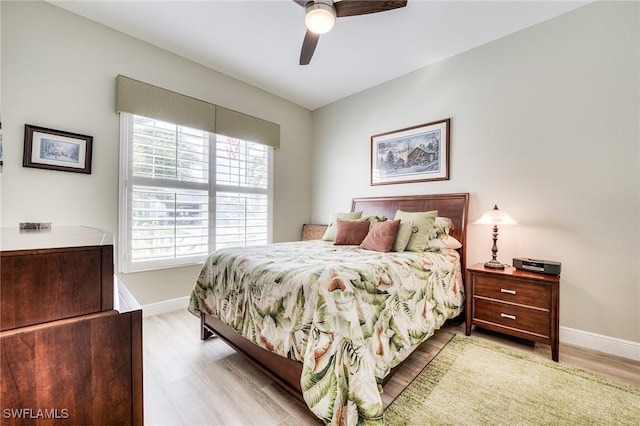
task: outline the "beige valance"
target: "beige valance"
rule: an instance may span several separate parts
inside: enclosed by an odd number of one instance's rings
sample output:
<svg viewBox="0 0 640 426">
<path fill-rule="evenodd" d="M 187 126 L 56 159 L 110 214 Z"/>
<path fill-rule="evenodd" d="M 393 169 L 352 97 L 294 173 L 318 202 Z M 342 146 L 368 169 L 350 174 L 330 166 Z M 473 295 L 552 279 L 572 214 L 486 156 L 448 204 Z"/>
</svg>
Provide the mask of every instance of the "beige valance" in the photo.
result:
<svg viewBox="0 0 640 426">
<path fill-rule="evenodd" d="M 216 129 L 215 133 L 240 139 L 259 143 L 277 148 L 279 148 L 280 142 L 280 126 L 276 124 L 245 114 L 222 107 L 216 105 Z"/>
<path fill-rule="evenodd" d="M 119 74 L 116 78 L 116 112 L 125 112 L 166 121 L 223 135 L 279 148 L 280 142 L 280 125 L 239 112 L 219 106 L 166 89 L 123 76 Z"/>
</svg>

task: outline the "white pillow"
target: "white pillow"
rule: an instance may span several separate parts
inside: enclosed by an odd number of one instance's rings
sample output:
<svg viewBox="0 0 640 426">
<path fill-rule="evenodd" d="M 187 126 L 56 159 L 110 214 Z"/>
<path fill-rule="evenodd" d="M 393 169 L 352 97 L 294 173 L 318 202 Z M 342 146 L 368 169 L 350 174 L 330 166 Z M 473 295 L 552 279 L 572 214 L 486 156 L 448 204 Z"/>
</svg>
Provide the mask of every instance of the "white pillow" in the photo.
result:
<svg viewBox="0 0 640 426">
<path fill-rule="evenodd" d="M 455 238 L 448 235 L 444 238 L 432 239 L 428 240 L 428 248 L 437 249 L 447 248 L 450 249 L 458 249 L 462 247 L 462 244 Z"/>
</svg>

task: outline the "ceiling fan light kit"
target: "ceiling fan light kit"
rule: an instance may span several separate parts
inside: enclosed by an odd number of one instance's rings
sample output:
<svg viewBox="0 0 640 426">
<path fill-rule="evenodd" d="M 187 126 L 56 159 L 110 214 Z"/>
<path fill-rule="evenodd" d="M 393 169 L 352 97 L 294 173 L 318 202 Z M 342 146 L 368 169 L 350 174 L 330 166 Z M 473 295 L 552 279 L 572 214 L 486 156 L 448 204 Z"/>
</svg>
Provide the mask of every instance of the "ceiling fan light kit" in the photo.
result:
<svg viewBox="0 0 640 426">
<path fill-rule="evenodd" d="M 305 24 L 307 28 L 301 51 L 299 65 L 305 65 L 309 64 L 317 45 L 320 35 L 326 33 L 332 29 L 337 18 L 342 17 L 355 16 L 388 11 L 406 6 L 408 0 L 343 0 L 339 1 L 325 0 L 295 0 L 293 1 L 305 8 Z"/>
<path fill-rule="evenodd" d="M 331 30 L 335 24 L 336 16 L 336 11 L 332 4 L 327 4 L 319 2 L 321 3 L 314 3 L 306 6 L 305 22 L 307 29 L 316 34 L 324 34 Z"/>
</svg>

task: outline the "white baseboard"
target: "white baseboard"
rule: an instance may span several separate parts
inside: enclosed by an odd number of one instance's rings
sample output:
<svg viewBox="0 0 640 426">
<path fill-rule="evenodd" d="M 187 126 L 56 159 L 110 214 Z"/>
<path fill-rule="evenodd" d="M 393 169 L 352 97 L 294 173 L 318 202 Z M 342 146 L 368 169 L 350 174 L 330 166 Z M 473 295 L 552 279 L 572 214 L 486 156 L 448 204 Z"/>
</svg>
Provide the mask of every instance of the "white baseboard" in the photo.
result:
<svg viewBox="0 0 640 426">
<path fill-rule="evenodd" d="M 606 353 L 638 361 L 640 361 L 640 343 L 621 339 L 566 327 L 560 327 L 560 342 L 564 343 L 584 347 Z M 155 303 L 148 304 L 143 306 L 143 317 L 147 317 L 175 311 L 188 308 L 190 297 L 186 296 Z"/>
<path fill-rule="evenodd" d="M 175 311 L 185 309 L 187 309 L 190 299 L 189 295 L 184 297 L 176 298 L 154 303 L 143 305 L 143 317 L 147 317 Z"/>
<path fill-rule="evenodd" d="M 566 327 L 560 327 L 560 342 L 573 345 L 584 347 L 613 355 L 619 356 L 637 361 L 640 361 L 640 343 L 621 339 Z"/>
</svg>

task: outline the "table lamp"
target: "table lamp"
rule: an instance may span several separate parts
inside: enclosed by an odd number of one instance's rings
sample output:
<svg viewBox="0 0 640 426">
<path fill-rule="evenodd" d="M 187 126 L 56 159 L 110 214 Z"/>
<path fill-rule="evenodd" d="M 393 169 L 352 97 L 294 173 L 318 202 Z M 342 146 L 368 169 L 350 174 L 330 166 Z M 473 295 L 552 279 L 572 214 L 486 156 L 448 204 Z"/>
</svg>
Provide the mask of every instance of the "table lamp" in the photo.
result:
<svg viewBox="0 0 640 426">
<path fill-rule="evenodd" d="M 496 204 L 493 209 L 487 212 L 474 222 L 474 224 L 484 224 L 493 225 L 493 233 L 492 259 L 484 264 L 485 268 L 496 269 L 504 269 L 506 266 L 497 260 L 497 254 L 498 250 L 497 246 L 498 232 L 498 225 L 515 225 L 518 223 L 502 210 L 499 210 Z"/>
</svg>

